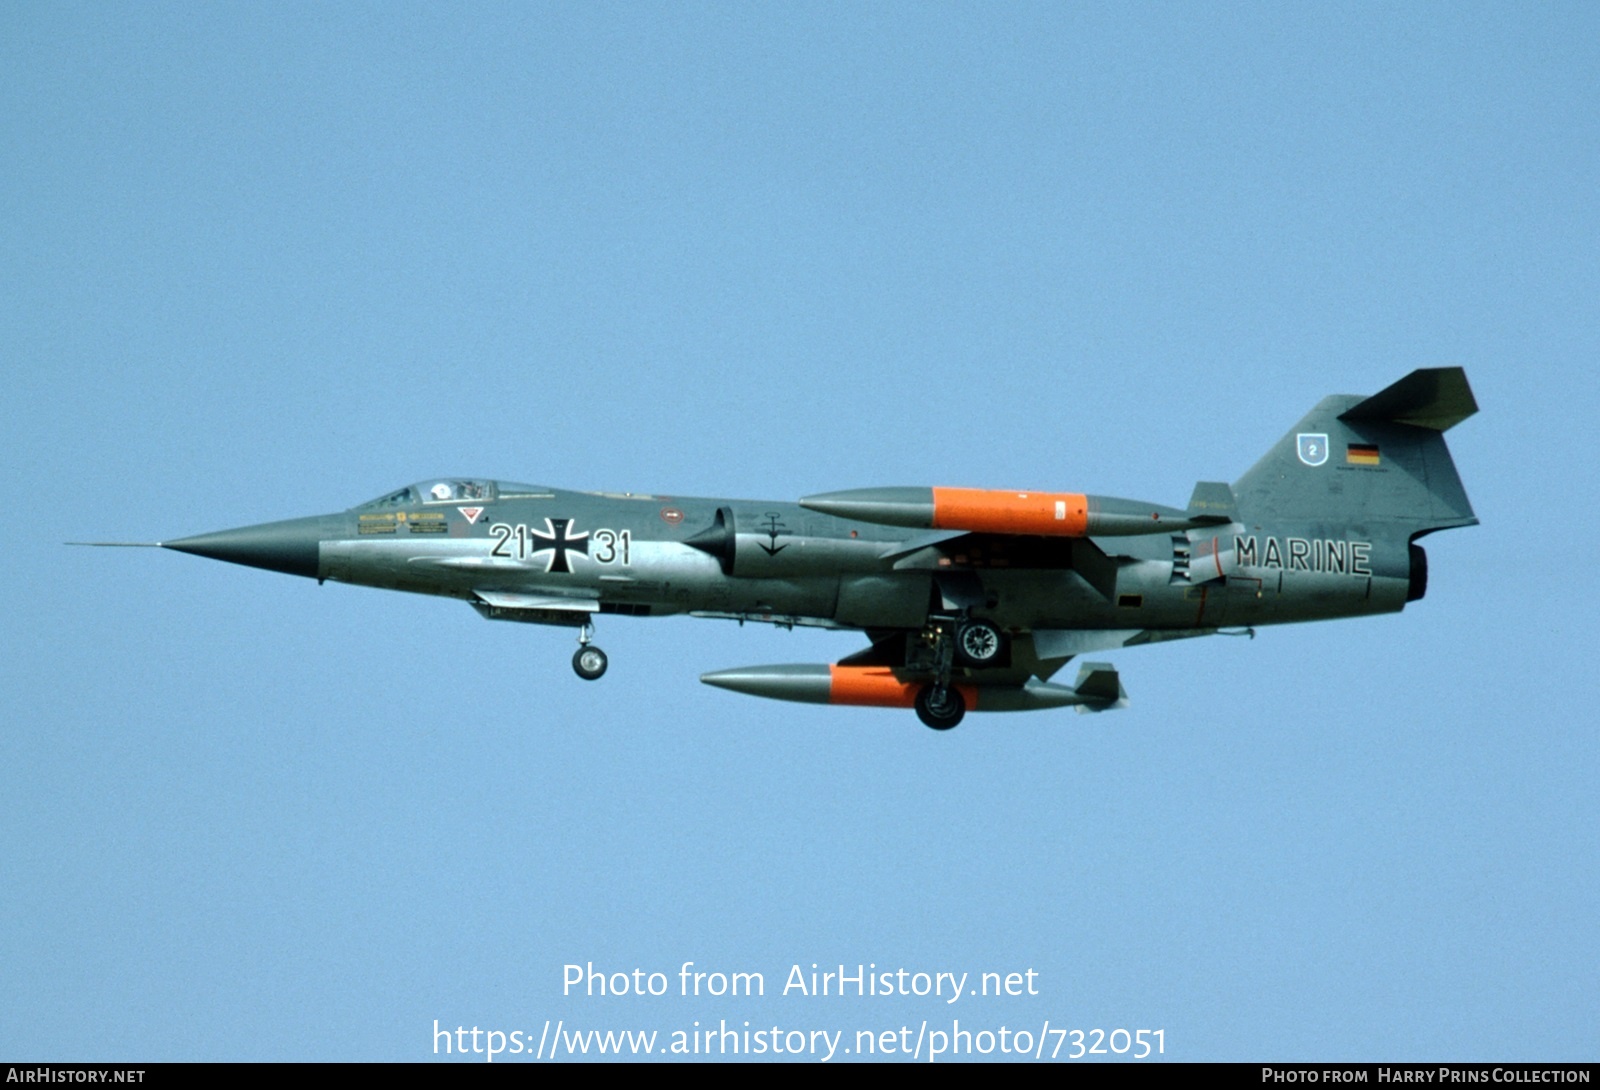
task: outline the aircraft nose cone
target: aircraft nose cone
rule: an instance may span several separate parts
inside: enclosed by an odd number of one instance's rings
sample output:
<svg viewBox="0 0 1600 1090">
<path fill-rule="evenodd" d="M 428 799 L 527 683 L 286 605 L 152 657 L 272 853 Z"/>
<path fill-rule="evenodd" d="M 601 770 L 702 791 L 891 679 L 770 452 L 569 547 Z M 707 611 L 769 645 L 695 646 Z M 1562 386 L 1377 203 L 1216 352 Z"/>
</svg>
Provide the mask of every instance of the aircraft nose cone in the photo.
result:
<svg viewBox="0 0 1600 1090">
<path fill-rule="evenodd" d="M 165 548 L 209 558 L 312 578 L 318 576 L 319 548 L 322 539 L 337 537 L 336 516 L 315 516 L 280 521 L 192 536 L 162 543 Z"/>
</svg>

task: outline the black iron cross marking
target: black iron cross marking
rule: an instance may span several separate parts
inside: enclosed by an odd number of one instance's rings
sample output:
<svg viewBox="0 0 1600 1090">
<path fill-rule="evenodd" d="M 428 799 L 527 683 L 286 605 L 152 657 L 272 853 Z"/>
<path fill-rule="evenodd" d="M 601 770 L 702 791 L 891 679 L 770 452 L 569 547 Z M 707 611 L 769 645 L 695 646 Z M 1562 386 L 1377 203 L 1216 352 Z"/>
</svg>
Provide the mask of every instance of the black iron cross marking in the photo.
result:
<svg viewBox="0 0 1600 1090">
<path fill-rule="evenodd" d="M 569 550 L 588 555 L 588 532 L 568 536 L 567 531 L 574 519 L 547 519 L 546 523 L 549 533 L 543 533 L 530 527 L 529 531 L 532 537 L 538 539 L 540 543 L 531 546 L 531 556 L 543 552 L 551 552 L 551 557 L 546 569 L 546 573 L 570 573 L 572 570 L 568 563 L 566 554 Z"/>
</svg>

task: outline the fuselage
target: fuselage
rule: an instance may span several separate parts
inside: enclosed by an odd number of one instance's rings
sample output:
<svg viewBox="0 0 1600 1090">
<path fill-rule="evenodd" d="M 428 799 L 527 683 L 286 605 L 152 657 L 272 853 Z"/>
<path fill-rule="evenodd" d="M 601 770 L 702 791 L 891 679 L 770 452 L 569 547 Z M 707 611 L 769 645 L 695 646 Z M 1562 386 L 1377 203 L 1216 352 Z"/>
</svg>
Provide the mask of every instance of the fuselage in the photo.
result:
<svg viewBox="0 0 1600 1090">
<path fill-rule="evenodd" d="M 173 548 L 338 582 L 463 599 L 499 618 L 577 624 L 587 612 L 653 616 L 682 614 L 878 630 L 920 627 L 944 586 L 960 584 L 979 597 L 972 609 L 1005 629 L 1100 629 L 1183 630 L 1310 620 L 1399 610 L 1414 587 L 1412 558 L 1404 537 L 1308 520 L 1267 525 L 1230 524 L 1114 538 L 1114 585 L 1092 585 L 1066 542 L 1045 538 L 931 533 L 828 515 L 792 503 L 570 491 L 486 480 L 443 479 L 416 485 L 342 513 L 246 528 L 168 543 Z"/>
</svg>

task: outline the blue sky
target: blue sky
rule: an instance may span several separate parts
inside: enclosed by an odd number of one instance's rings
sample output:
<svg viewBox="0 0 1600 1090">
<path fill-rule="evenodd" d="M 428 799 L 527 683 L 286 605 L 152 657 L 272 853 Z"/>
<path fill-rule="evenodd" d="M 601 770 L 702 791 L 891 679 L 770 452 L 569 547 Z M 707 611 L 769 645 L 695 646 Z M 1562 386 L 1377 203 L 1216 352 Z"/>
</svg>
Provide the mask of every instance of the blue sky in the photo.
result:
<svg viewBox="0 0 1600 1090">
<path fill-rule="evenodd" d="M 1594 596 L 1599 18 L 1585 5 L 1002 5 L 10 5 L 0 12 L 0 296 L 6 608 L 0 669 L 0 1057 L 27 1059 L 431 1059 L 434 1027 L 691 1029 L 694 1022 L 804 1029 L 1158 1028 L 1177 1059 L 1594 1059 L 1600 970 Z M 1483 410 L 1449 437 L 1483 526 L 1430 538 L 1430 594 L 1401 615 L 1119 652 L 1131 707 L 1111 715 L 976 716 L 938 736 L 904 713 L 758 702 L 699 685 L 700 672 L 763 662 L 828 662 L 857 649 L 856 637 L 684 619 L 606 621 L 611 672 L 597 685 L 573 678 L 568 631 L 486 623 L 461 604 L 311 582 L 170 553 L 65 549 L 63 540 L 164 538 L 342 508 L 435 473 L 474 474 L 578 488 L 780 498 L 882 484 L 1074 489 L 1182 505 L 1196 479 L 1235 479 L 1324 393 L 1372 393 L 1416 366 L 1465 366 Z M 1039 995 L 963 1000 L 781 996 L 791 965 L 1036 974 Z M 766 976 L 763 998 L 563 996 L 564 964 L 676 974 L 683 962 Z"/>
</svg>

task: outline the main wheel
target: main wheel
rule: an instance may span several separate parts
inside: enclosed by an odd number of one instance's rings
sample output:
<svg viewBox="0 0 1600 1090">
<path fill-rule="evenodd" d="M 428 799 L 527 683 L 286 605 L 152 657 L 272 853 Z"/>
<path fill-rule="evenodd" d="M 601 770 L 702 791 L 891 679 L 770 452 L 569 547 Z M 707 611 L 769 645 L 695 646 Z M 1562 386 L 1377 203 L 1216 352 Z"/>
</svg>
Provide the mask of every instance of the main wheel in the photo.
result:
<svg viewBox="0 0 1600 1090">
<path fill-rule="evenodd" d="M 597 680 L 607 671 L 608 659 L 604 652 L 592 645 L 583 645 L 575 653 L 572 660 L 573 669 L 578 676 L 586 680 Z"/>
<path fill-rule="evenodd" d="M 956 647 L 960 658 L 965 664 L 977 667 L 998 665 L 1004 650 L 1004 638 L 999 628 L 988 620 L 972 620 L 960 626 L 956 634 Z"/>
<path fill-rule="evenodd" d="M 923 686 L 915 698 L 915 709 L 918 716 L 925 725 L 936 730 L 948 730 L 960 724 L 965 712 L 965 701 L 961 693 L 953 687 L 946 686 L 942 691 L 942 698 L 935 702 L 934 694 L 940 690 L 934 685 Z"/>
</svg>

